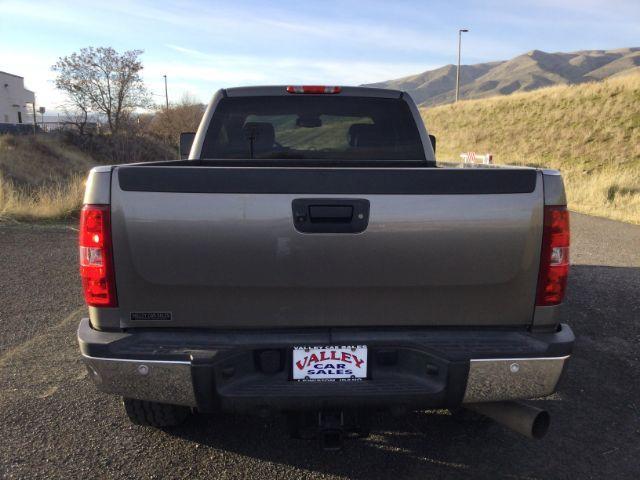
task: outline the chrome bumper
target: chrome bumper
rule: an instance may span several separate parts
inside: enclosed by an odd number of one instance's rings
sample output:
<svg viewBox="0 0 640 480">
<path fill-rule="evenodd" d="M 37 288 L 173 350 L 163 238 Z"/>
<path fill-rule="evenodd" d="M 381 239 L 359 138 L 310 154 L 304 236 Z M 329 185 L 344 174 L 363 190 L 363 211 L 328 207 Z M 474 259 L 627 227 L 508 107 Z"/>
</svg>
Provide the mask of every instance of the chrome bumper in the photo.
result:
<svg viewBox="0 0 640 480">
<path fill-rule="evenodd" d="M 193 407 L 197 406 L 191 371 L 191 363 L 187 361 L 166 361 L 99 358 L 83 355 L 83 359 L 93 381 L 101 391 L 132 398 Z M 463 403 L 472 403 L 537 398 L 553 394 L 569 355 L 560 357 L 492 359 L 470 359 L 470 366 Z"/>
<path fill-rule="evenodd" d="M 463 403 L 474 403 L 537 398 L 552 394 L 555 390 L 569 355 L 561 357 L 528 358 L 494 359 L 470 359 L 470 368 Z"/>
<path fill-rule="evenodd" d="M 104 392 L 131 398 L 192 407 L 196 407 L 196 400 L 191 375 L 191 363 L 187 361 L 163 361 L 99 358 L 83 355 L 83 360 L 91 377 L 98 389 Z"/>
</svg>

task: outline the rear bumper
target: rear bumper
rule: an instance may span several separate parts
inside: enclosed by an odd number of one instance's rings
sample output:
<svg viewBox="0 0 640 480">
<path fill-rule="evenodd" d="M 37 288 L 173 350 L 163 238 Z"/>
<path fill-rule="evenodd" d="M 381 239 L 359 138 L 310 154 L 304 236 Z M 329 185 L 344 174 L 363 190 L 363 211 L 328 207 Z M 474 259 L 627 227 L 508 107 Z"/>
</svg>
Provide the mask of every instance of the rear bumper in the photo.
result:
<svg viewBox="0 0 640 480">
<path fill-rule="evenodd" d="M 195 407 L 203 411 L 277 411 L 325 408 L 386 407 L 424 408 L 453 407 L 466 403 L 535 398 L 553 393 L 572 350 L 574 335 L 566 324 L 553 333 L 532 333 L 524 330 L 396 329 L 341 329 L 256 332 L 164 331 L 105 332 L 94 330 L 87 319 L 83 319 L 78 330 L 78 339 L 83 358 L 92 379 L 101 391 L 127 397 Z M 364 344 L 369 346 L 369 379 L 359 382 L 294 382 L 290 380 L 291 364 L 291 347 L 295 345 L 349 345 Z"/>
</svg>

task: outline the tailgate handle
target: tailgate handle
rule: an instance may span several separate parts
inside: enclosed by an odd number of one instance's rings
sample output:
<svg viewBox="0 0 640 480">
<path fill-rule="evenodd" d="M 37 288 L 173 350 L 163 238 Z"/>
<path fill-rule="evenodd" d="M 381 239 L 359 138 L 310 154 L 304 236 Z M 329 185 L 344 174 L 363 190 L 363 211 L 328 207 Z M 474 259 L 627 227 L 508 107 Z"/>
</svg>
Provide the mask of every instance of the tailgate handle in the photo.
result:
<svg viewBox="0 0 640 480">
<path fill-rule="evenodd" d="M 353 215 L 353 206 L 349 205 L 309 205 L 308 210 L 310 221 L 319 223 L 338 222 L 338 223 L 351 222 Z"/>
<path fill-rule="evenodd" d="M 292 203 L 293 222 L 297 231 L 307 233 L 359 233 L 367 229 L 369 217 L 369 201 L 365 199 L 323 199 L 305 198 L 301 199 L 294 199 Z"/>
</svg>

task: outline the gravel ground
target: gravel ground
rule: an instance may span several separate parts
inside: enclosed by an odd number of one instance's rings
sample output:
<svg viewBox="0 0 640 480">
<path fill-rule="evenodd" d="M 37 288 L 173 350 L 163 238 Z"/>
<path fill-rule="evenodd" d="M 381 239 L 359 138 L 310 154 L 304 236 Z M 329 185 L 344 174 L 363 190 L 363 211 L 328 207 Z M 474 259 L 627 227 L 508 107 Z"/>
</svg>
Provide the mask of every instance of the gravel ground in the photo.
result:
<svg viewBox="0 0 640 480">
<path fill-rule="evenodd" d="M 341 452 L 323 452 L 315 442 L 288 439 L 282 421 L 230 416 L 199 416 L 183 427 L 164 431 L 132 426 L 125 417 L 117 398 L 97 393 L 79 360 L 75 337 L 76 324 L 84 313 L 77 279 L 75 233 L 67 226 L 0 226 L 0 478 L 354 478 L 358 479 L 389 478 L 575 478 L 640 478 L 640 267 L 640 227 L 573 214 L 573 268 L 568 299 L 562 315 L 578 335 L 575 352 L 557 395 L 533 403 L 549 408 L 553 418 L 550 433 L 541 441 L 526 440 L 491 422 L 460 422 L 442 413 L 416 413 L 397 419 L 383 414 L 376 418 L 374 433 L 368 440 L 349 440 Z"/>
</svg>

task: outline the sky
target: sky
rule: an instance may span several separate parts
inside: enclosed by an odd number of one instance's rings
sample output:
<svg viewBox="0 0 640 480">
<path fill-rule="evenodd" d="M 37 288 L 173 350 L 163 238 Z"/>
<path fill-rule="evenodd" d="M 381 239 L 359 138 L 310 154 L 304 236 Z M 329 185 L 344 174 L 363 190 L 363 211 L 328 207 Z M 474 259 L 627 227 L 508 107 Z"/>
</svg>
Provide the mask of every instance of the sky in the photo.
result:
<svg viewBox="0 0 640 480">
<path fill-rule="evenodd" d="M 402 77 L 456 62 L 458 28 L 467 28 L 471 31 L 463 35 L 462 64 L 508 59 L 534 49 L 552 52 L 591 49 L 609 49 L 640 46 L 640 0 L 584 0 L 392 1 L 242 1 L 86 1 L 58 1 L 0 0 L 0 70 L 25 77 L 26 87 L 36 92 L 37 103 L 54 112 L 65 100 L 52 84 L 55 76 L 50 67 L 61 57 L 87 46 L 110 46 L 119 51 L 143 49 L 144 79 L 158 105 L 164 101 L 163 75 L 167 75 L 170 102 L 179 101 L 186 93 L 206 103 L 218 88 L 247 85 L 284 84 L 320 84 L 355 85 Z"/>
</svg>

